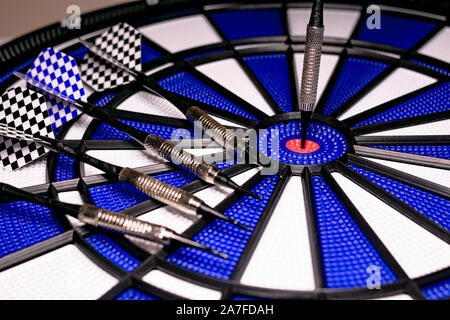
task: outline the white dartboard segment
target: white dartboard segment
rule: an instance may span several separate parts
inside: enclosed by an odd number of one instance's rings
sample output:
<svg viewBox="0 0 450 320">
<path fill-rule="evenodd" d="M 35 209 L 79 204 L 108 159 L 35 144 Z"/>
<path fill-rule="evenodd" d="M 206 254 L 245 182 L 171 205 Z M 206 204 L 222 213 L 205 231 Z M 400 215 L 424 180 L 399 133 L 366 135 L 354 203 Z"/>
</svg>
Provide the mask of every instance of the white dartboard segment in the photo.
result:
<svg viewBox="0 0 450 320">
<path fill-rule="evenodd" d="M 375 299 L 373 300 L 413 300 L 411 296 L 407 294 L 397 294 L 399 295 L 394 295 L 381 298 Z"/>
<path fill-rule="evenodd" d="M 184 119 L 186 118 L 183 113 L 167 100 L 156 95 L 143 91 L 139 91 L 128 98 L 120 104 L 117 108 L 119 110 L 129 111 L 144 114 L 155 115 L 176 118 Z"/>
<path fill-rule="evenodd" d="M 304 203 L 302 182 L 300 177 L 294 176 L 288 182 L 277 204 L 265 230 L 241 278 L 241 283 L 247 285 L 274 289 L 311 291 L 315 289 L 314 275 L 308 233 L 308 229 Z"/>
<path fill-rule="evenodd" d="M 231 58 L 204 64 L 196 67 L 198 70 L 230 91 L 242 98 L 269 116 L 274 114 L 274 112 L 253 84 L 244 71 L 235 59 Z"/>
<path fill-rule="evenodd" d="M 158 270 L 153 270 L 143 277 L 143 281 L 148 283 L 163 290 L 187 299 L 194 300 L 217 300 L 221 298 L 221 292 L 213 289 L 204 287 L 181 279 L 173 276 L 165 272 Z"/>
<path fill-rule="evenodd" d="M 9 184 L 19 188 L 22 188 L 47 183 L 47 156 L 43 157 L 30 163 L 25 166 L 13 171 L 0 167 L 0 182 Z"/>
<path fill-rule="evenodd" d="M 363 136 L 412 136 L 417 135 L 426 136 L 445 135 L 449 134 L 450 123 L 450 119 L 441 120 L 417 125 L 400 128 L 388 130 L 367 134 Z"/>
<path fill-rule="evenodd" d="M 332 173 L 333 177 L 346 194 L 357 209 L 402 268 L 410 278 L 414 279 L 446 268 L 450 266 L 450 246 L 445 242 L 437 237 L 397 211 L 350 180 L 339 173 Z"/>
<path fill-rule="evenodd" d="M 349 39 L 360 17 L 360 10 L 352 10 L 336 9 L 324 8 L 323 16 L 324 22 L 324 37 L 332 37 L 336 38 Z M 306 36 L 306 26 L 309 21 L 311 9 L 301 8 L 292 8 L 288 10 L 288 26 L 290 35 L 295 37 Z"/>
<path fill-rule="evenodd" d="M 449 56 L 450 48 L 450 26 L 445 27 L 434 36 L 419 49 L 418 53 L 426 55 L 443 61 L 450 64 L 450 54 Z"/>
<path fill-rule="evenodd" d="M 6 270 L 0 273 L 0 288 L 8 288 L 0 290 L 0 299 L 5 300 L 11 300 L 15 299 L 24 300 L 90 300 L 99 298 L 119 282 L 117 279 L 105 271 L 92 261 L 74 245 L 67 245 L 65 246 Z"/>
<path fill-rule="evenodd" d="M 165 162 L 166 160 L 149 152 L 145 150 L 89 150 L 87 153 L 88 155 L 109 163 L 123 167 L 138 168 L 144 166 Z M 103 173 L 103 171 L 84 163 L 84 175 L 87 176 L 99 174 Z"/>
<path fill-rule="evenodd" d="M 64 139 L 69 140 L 81 140 L 85 134 L 86 130 L 93 119 L 93 118 L 85 114 L 80 115 L 77 119 L 76 117 L 75 123 L 71 126 L 67 132 L 64 137 Z"/>
<path fill-rule="evenodd" d="M 169 21 L 160 22 L 139 28 L 140 32 L 145 36 L 170 52 L 176 52 L 210 44 L 222 42 L 222 40 L 206 18 L 203 15 L 199 14 L 169 20 Z"/>
<path fill-rule="evenodd" d="M 369 160 L 383 165 L 397 170 L 432 182 L 441 185 L 445 187 L 450 188 L 450 170 L 441 169 L 409 164 L 403 163 L 372 158 L 366 158 Z"/>
<path fill-rule="evenodd" d="M 436 79 L 409 69 L 399 68 L 394 71 L 377 85 L 367 94 L 360 100 L 348 109 L 348 110 L 338 117 L 339 120 L 343 120 L 389 101 L 397 98 L 436 82 Z"/>
</svg>

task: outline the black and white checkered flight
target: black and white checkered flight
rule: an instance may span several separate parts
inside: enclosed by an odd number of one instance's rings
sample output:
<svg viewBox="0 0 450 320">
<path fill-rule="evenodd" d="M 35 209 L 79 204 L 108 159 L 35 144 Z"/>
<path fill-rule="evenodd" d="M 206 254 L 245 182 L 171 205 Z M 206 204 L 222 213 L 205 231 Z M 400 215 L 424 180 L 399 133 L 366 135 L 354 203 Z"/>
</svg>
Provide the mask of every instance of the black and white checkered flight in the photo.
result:
<svg viewBox="0 0 450 320">
<path fill-rule="evenodd" d="M 103 51 L 122 63 L 129 68 L 141 71 L 141 33 L 126 23 L 119 23 L 105 32 L 95 40 L 95 45 Z M 85 61 L 81 66 L 82 75 L 85 82 L 96 91 L 103 91 L 107 89 L 126 84 L 135 80 L 133 76 L 126 72 L 112 65 L 108 65 L 92 52 L 88 52 L 85 57 Z"/>
<path fill-rule="evenodd" d="M 44 96 L 31 90 L 19 87 L 8 89 L 0 98 L 0 124 L 23 131 L 26 134 L 37 134 L 51 138 L 55 137 L 53 130 L 54 126 L 54 122 L 47 112 L 48 104 Z M 0 159 L 3 167 L 10 170 L 15 170 L 41 157 L 49 151 L 43 146 L 30 141 L 16 139 L 13 135 L 0 135 Z"/>
</svg>

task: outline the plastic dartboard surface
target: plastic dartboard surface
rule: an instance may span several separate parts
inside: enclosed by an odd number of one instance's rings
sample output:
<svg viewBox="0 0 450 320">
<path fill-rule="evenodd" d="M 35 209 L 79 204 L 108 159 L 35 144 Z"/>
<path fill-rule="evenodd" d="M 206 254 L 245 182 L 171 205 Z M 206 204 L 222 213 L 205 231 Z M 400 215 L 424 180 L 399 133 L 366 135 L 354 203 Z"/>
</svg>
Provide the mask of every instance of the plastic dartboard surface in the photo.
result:
<svg viewBox="0 0 450 320">
<path fill-rule="evenodd" d="M 216 164 L 238 182 L 263 197 L 262 201 L 203 183 L 194 176 L 174 166 L 164 165 L 123 133 L 87 115 L 78 116 L 59 127 L 57 137 L 84 149 L 88 154 L 118 165 L 138 168 L 160 180 L 192 192 L 218 210 L 252 228 L 250 232 L 219 220 L 187 218 L 127 185 L 110 180 L 97 169 L 53 152 L 15 172 L 0 169 L 0 181 L 38 194 L 77 204 L 87 203 L 163 225 L 231 256 L 227 260 L 200 250 L 173 245 L 166 247 L 90 227 L 38 205 L 9 199 L 0 200 L 0 289 L 0 299 L 413 299 L 447 299 L 450 295 L 450 77 L 450 29 L 444 3 L 415 1 L 380 2 L 379 30 L 369 23 L 368 2 L 326 3 L 324 11 L 325 33 L 318 88 L 318 100 L 308 137 L 310 141 L 307 153 L 298 147 L 300 130 L 298 96 L 310 3 L 296 2 L 266 3 L 163 1 L 151 6 L 139 1 L 83 15 L 81 29 L 68 29 L 56 24 L 24 36 L 0 48 L 0 92 L 21 84 L 12 72 L 26 72 L 41 50 L 52 46 L 81 62 L 88 50 L 76 39 L 80 37 L 92 41 L 107 28 L 124 21 L 141 31 L 141 68 L 164 88 L 202 108 L 228 127 L 267 129 L 258 138 L 259 152 L 279 162 L 282 175 L 264 175 L 256 167 L 223 160 Z M 99 93 L 85 85 L 87 100 L 132 126 L 168 139 L 178 132 L 193 134 L 194 126 L 177 107 L 133 82 Z M 216 146 L 184 144 L 198 156 L 223 152 Z M 262 148 L 263 140 L 278 136 L 281 146 L 276 154 Z"/>
</svg>

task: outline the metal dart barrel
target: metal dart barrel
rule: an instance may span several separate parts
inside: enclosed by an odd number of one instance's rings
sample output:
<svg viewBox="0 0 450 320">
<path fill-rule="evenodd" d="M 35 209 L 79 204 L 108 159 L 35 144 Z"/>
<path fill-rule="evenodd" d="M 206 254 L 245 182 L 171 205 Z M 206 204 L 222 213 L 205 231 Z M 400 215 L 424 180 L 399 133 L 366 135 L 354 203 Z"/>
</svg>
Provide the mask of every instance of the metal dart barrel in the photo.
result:
<svg viewBox="0 0 450 320">
<path fill-rule="evenodd" d="M 174 187 L 154 178 L 130 168 L 123 168 L 119 174 L 119 181 L 125 182 L 134 186 L 142 192 L 154 198 L 159 201 L 177 209 L 187 214 L 196 216 L 197 214 L 214 216 L 216 218 L 224 220 L 249 231 L 249 228 L 230 218 L 217 211 L 206 204 L 202 200 L 182 189 Z"/>
<path fill-rule="evenodd" d="M 321 0 L 315 0 L 313 4 L 310 20 L 307 26 L 306 40 L 301 83 L 300 99 L 300 103 L 302 127 L 301 148 L 305 148 L 306 137 L 310 119 L 316 102 L 318 81 L 319 75 L 324 31 L 323 22 L 323 4 Z"/>
<path fill-rule="evenodd" d="M 170 142 L 153 134 L 149 134 L 146 139 L 144 145 L 145 148 L 154 152 L 168 160 L 188 170 L 207 183 L 224 185 L 225 186 L 244 193 L 260 200 L 262 200 L 261 196 L 255 194 L 241 187 L 235 183 L 219 169 L 213 165 L 207 163 L 202 159 L 176 146 Z"/>
<path fill-rule="evenodd" d="M 202 110 L 195 106 L 191 106 L 188 110 L 186 114 L 191 120 L 195 122 L 199 122 L 203 131 L 207 133 L 210 137 L 226 149 L 236 151 L 244 155 L 248 150 L 249 145 L 246 141 L 225 128 L 225 127 L 215 120 Z"/>
<path fill-rule="evenodd" d="M 223 258 L 228 258 L 228 255 L 219 252 L 202 244 L 181 236 L 171 229 L 144 221 L 128 215 L 114 212 L 88 204 L 85 204 L 80 207 L 78 215 L 79 220 L 90 225 L 112 230 L 152 241 L 158 242 L 167 245 L 170 240 L 177 241 L 185 245 L 196 248 L 208 251 Z"/>
</svg>

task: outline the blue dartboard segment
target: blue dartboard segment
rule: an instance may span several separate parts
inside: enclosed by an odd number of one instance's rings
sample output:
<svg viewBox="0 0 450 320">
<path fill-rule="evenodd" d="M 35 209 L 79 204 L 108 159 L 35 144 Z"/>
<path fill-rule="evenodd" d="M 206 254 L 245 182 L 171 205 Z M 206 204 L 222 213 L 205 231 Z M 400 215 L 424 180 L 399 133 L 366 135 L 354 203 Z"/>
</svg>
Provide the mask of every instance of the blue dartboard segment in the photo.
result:
<svg viewBox="0 0 450 320">
<path fill-rule="evenodd" d="M 159 81 L 158 83 L 165 89 L 186 97 L 205 103 L 218 108 L 256 121 L 257 119 L 244 110 L 227 99 L 188 73 L 186 72 L 180 72 Z"/>
<path fill-rule="evenodd" d="M 356 38 L 356 39 L 388 45 L 405 49 L 410 49 L 436 27 L 435 24 L 428 22 L 415 20 L 408 18 L 390 15 L 391 14 L 381 14 L 380 25 L 379 29 L 376 28 L 368 29 L 368 23 L 364 23 Z"/>
<path fill-rule="evenodd" d="M 426 287 L 422 288 L 422 291 L 426 298 L 430 300 L 438 300 L 445 299 L 449 297 L 450 297 L 450 278 L 445 280 Z"/>
<path fill-rule="evenodd" d="M 126 124 L 150 134 L 152 133 L 157 135 L 164 139 L 174 139 L 179 136 L 184 137 L 193 137 L 193 131 L 191 130 L 183 129 L 172 127 L 141 122 L 126 120 L 118 119 Z M 104 123 L 101 123 L 99 127 L 92 137 L 93 140 L 117 140 L 126 139 L 128 140 L 132 138 L 123 132 Z"/>
<path fill-rule="evenodd" d="M 247 10 L 231 11 L 215 13 L 211 15 L 213 19 L 222 30 L 228 38 L 230 40 L 234 40 L 246 38 L 260 37 L 279 36 L 284 35 L 280 9 L 264 9 L 262 10 Z"/>
<path fill-rule="evenodd" d="M 104 234 L 96 234 L 86 238 L 86 241 L 97 251 L 103 256 L 111 262 L 128 272 L 131 272 L 139 266 L 141 262 L 136 258 L 131 255 L 119 246 L 107 236 Z"/>
<path fill-rule="evenodd" d="M 345 61 L 327 100 L 322 111 L 323 114 L 329 115 L 373 80 L 390 65 L 384 63 L 370 60 L 352 57 L 348 57 Z"/>
<path fill-rule="evenodd" d="M 286 54 L 263 54 L 265 55 L 244 56 L 245 61 L 277 103 L 284 112 L 293 112 L 293 100 L 291 94 L 291 84 L 293 80 L 289 78 L 288 64 Z"/>
<path fill-rule="evenodd" d="M 373 272 L 377 270 L 380 272 L 380 284 L 395 282 L 397 278 L 361 230 L 329 187 L 321 177 L 312 177 L 315 211 L 316 213 L 322 257 L 326 287 L 333 288 L 366 287 L 369 279 Z"/>
<path fill-rule="evenodd" d="M 159 299 L 152 296 L 150 296 L 138 290 L 134 289 L 127 289 L 127 290 L 123 292 L 118 296 L 114 299 L 117 300 L 159 300 Z"/>
<path fill-rule="evenodd" d="M 361 122 L 352 127 L 366 125 L 414 117 L 450 110 L 450 82 L 447 82 L 401 104 Z"/>
<path fill-rule="evenodd" d="M 22 201 L 4 203 L 0 204 L 0 258 L 7 255 L 61 234 L 64 230 L 55 217 L 52 210 L 41 206 Z"/>
</svg>

